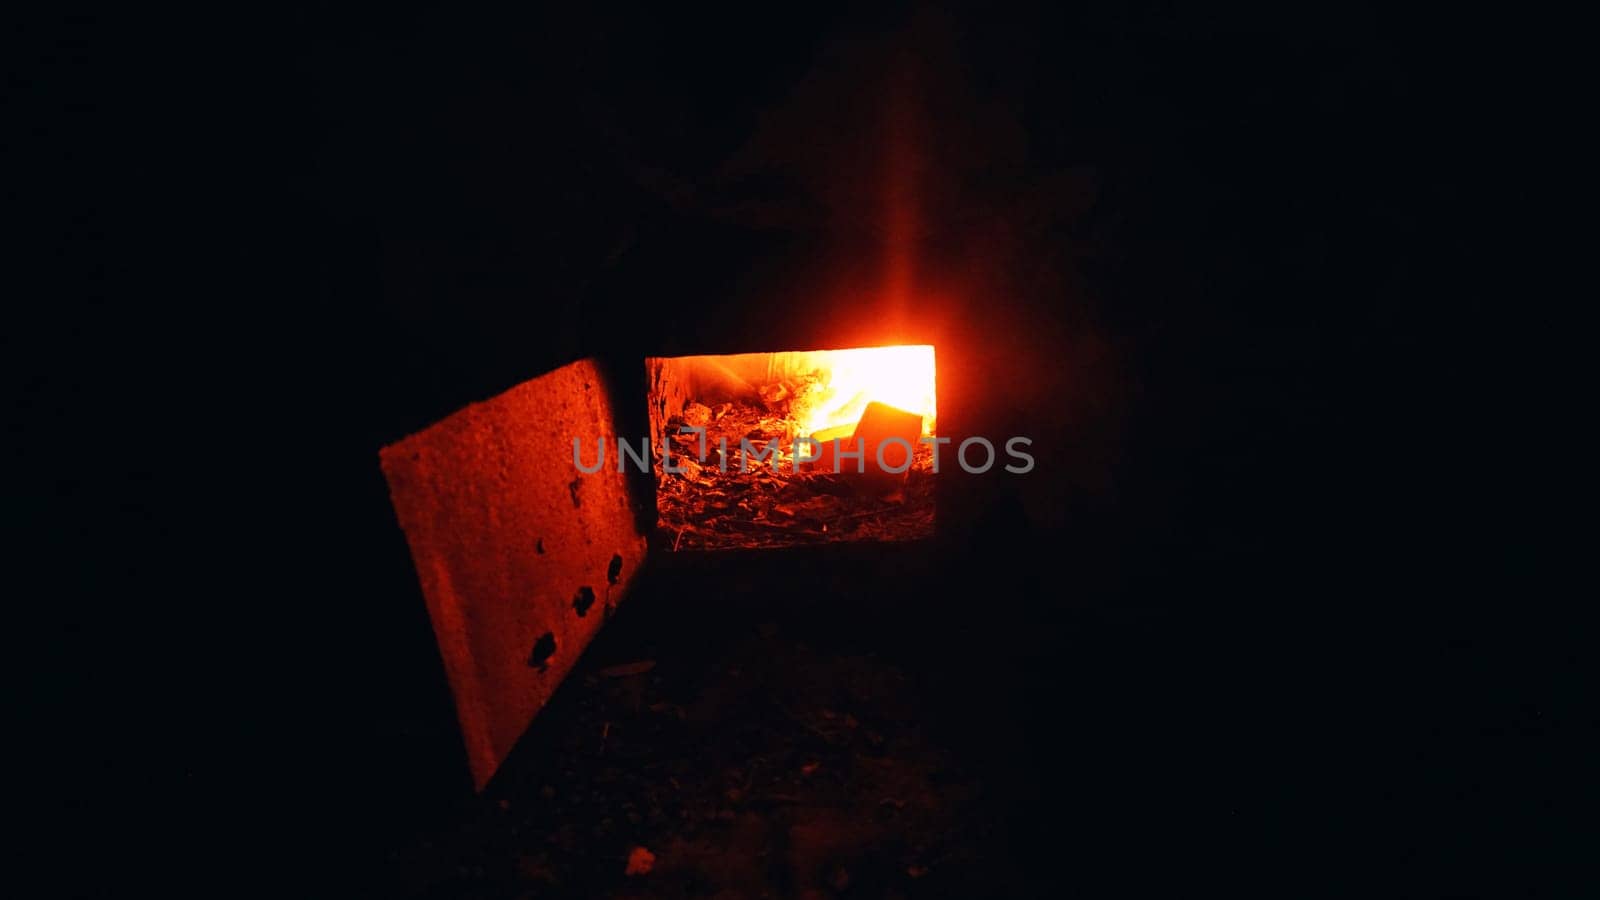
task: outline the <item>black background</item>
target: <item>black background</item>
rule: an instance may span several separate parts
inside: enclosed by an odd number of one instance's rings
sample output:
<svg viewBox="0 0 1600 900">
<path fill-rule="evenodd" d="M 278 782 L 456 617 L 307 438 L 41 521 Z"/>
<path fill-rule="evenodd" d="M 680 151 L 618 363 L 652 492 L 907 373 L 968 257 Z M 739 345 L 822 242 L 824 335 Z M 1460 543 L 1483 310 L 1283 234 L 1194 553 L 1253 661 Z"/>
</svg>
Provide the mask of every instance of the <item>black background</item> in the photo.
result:
<svg viewBox="0 0 1600 900">
<path fill-rule="evenodd" d="M 882 641 L 950 647 L 952 705 L 975 712 L 1040 888 L 1144 890 L 1281 867 L 1304 892 L 1485 896 L 1529 891 L 1571 839 L 1557 767 L 1593 739 L 1593 716 L 1579 714 L 1576 635 L 1554 629 L 1524 585 L 1534 553 L 1496 511 L 1512 489 L 1471 460 L 1486 438 L 1460 411 L 1505 402 L 1460 353 L 1478 272 L 1462 254 L 1456 210 L 1476 196 L 1484 170 L 1463 160 L 1487 101 L 1452 22 L 1338 6 L 1316 11 L 1065 8 L 1002 15 L 968 8 L 812 8 L 787 14 L 645 10 L 482 17 L 434 12 L 137 23 L 74 19 L 39 29 L 21 97 L 49 115 L 35 176 L 23 193 L 50 250 L 31 256 L 45 285 L 6 340 L 21 370 L 15 530 L 43 536 L 47 666 L 35 680 L 61 773 L 46 790 L 66 811 L 68 871 L 170 832 L 163 849 L 129 851 L 129 868 L 239 890 L 306 867 L 323 893 L 382 866 L 383 850 L 471 801 L 442 670 L 376 461 L 378 447 L 548 369 L 593 354 L 622 372 L 644 354 L 852 345 L 895 307 L 878 297 L 894 122 L 908 123 L 918 224 L 913 321 L 933 335 L 966 432 L 1034 435 L 1040 468 L 1026 480 L 976 479 L 955 492 L 944 590 Z"/>
</svg>

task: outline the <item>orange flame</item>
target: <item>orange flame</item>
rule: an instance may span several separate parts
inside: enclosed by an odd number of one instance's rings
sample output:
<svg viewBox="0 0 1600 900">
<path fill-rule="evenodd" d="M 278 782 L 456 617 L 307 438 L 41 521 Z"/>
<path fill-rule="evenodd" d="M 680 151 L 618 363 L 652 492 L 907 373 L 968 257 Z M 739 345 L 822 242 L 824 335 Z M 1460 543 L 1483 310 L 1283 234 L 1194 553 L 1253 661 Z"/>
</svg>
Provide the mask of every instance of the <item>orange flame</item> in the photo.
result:
<svg viewBox="0 0 1600 900">
<path fill-rule="evenodd" d="M 928 344 L 799 353 L 795 363 L 798 368 L 815 370 L 822 376 L 815 397 L 809 398 L 802 422 L 802 433 L 810 435 L 828 428 L 855 425 L 868 403 L 875 401 L 922 415 L 924 435 L 934 434 L 936 415 L 935 367 L 934 348 Z"/>
<path fill-rule="evenodd" d="M 679 357 L 662 360 L 675 366 L 685 396 L 709 405 L 732 399 L 753 402 L 784 401 L 798 435 L 812 436 L 826 429 L 845 429 L 844 437 L 858 421 L 869 403 L 876 401 L 923 417 L 923 435 L 933 435 L 936 421 L 935 359 L 932 345 L 905 345 L 834 350 L 796 351 Z M 769 398 L 762 389 L 782 386 L 782 390 Z"/>
</svg>

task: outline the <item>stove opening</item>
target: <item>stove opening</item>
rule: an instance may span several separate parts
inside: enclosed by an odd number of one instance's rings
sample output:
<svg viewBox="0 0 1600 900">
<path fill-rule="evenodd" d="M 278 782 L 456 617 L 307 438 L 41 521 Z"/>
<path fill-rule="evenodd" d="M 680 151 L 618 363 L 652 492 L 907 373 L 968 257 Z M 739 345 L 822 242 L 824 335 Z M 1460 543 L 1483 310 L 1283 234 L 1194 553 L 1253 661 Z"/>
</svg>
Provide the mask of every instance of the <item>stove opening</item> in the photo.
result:
<svg viewBox="0 0 1600 900">
<path fill-rule="evenodd" d="M 935 514 L 933 445 L 937 424 L 934 348 L 928 345 L 769 352 L 646 359 L 657 505 L 656 544 L 669 551 L 752 549 L 848 541 L 901 541 L 931 537 Z"/>
</svg>

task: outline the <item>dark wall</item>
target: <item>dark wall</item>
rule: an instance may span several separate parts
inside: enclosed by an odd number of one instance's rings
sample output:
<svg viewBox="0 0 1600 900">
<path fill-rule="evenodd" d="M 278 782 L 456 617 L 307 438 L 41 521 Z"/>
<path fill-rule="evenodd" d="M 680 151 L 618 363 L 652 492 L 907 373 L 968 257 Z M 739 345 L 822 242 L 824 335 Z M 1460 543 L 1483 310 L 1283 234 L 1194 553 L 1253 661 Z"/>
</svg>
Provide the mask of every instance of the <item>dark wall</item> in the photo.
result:
<svg viewBox="0 0 1600 900">
<path fill-rule="evenodd" d="M 600 355 L 625 383 L 645 355 L 931 341 L 939 347 L 942 416 L 958 433 L 1033 437 L 1036 472 L 965 479 L 952 484 L 943 520 L 978 571 L 997 574 L 1043 626 L 1083 608 L 1217 615 L 1323 601 L 1306 568 L 1326 559 L 1325 542 L 1352 514 L 1330 422 L 1343 395 L 1373 383 L 1383 310 L 1414 286 L 1400 254 L 1414 231 L 1415 162 L 1392 136 L 1407 129 L 1412 72 L 1372 23 L 1064 13 L 1014 19 L 905 10 L 873 16 L 826 12 L 780 26 L 669 14 L 534 16 L 514 21 L 356 20 L 329 27 L 297 60 L 316 119 L 297 196 L 326 256 L 307 336 L 337 393 L 326 486 L 342 535 L 340 564 L 361 587 L 336 601 L 373 636 L 355 672 L 368 673 L 373 765 L 434 772 L 453 764 L 417 733 L 436 726 L 417 710 L 440 703 L 442 684 L 403 548 L 382 494 L 375 449 L 472 402 L 583 355 Z M 1046 654 L 1056 632 L 1045 626 L 1010 637 L 1024 655 Z"/>
<path fill-rule="evenodd" d="M 1194 13 L 1051 10 L 1013 15 L 892 6 L 875 13 L 816 7 L 787 19 L 661 11 L 525 13 L 501 19 L 351 14 L 287 28 L 260 80 L 283 127 L 255 129 L 261 163 L 227 174 L 274 194 L 262 270 L 277 291 L 213 343 L 221 356 L 248 343 L 267 351 L 254 375 L 269 396 L 240 443 L 215 442 L 218 459 L 247 442 L 295 473 L 276 491 L 234 473 L 228 482 L 260 516 L 248 541 L 264 558 L 239 578 L 262 597 L 242 617 L 313 645 L 295 666 L 250 669 L 252 689 L 295 718 L 294 732 L 255 738 L 294 756 L 287 769 L 328 775 L 327 818 L 381 843 L 461 801 L 469 789 L 437 650 L 376 460 L 378 447 L 578 357 L 599 356 L 621 391 L 636 378 L 642 428 L 644 356 L 927 342 L 938 346 L 941 423 L 957 434 L 1033 437 L 1034 473 L 950 479 L 941 509 L 941 578 L 915 634 L 931 641 L 978 623 L 960 652 L 972 705 L 1005 695 L 1031 776 L 1049 770 L 1060 686 L 1092 672 L 1120 673 L 1080 712 L 1103 741 L 1077 759 L 1085 767 L 1116 765 L 1115 728 L 1190 710 L 1199 696 L 1233 698 L 1186 724 L 1259 736 L 1263 708 L 1303 725 L 1325 712 L 1339 722 L 1333 745 L 1362 746 L 1372 727 L 1416 733 L 1388 692 L 1415 647 L 1441 602 L 1415 565 L 1447 539 L 1413 530 L 1444 491 L 1416 448 L 1411 354 L 1430 254 L 1422 213 L 1460 189 L 1432 128 L 1442 102 L 1425 32 L 1363 11 Z M 1232 760 L 1220 751 L 1183 758 L 1183 779 Z M 1133 728 L 1153 765 L 1171 733 Z M 1373 717 L 1354 715 L 1352 696 L 1375 700 Z M 237 704 L 250 734 L 258 706 Z M 1320 785 L 1317 800 L 1359 780 Z"/>
</svg>

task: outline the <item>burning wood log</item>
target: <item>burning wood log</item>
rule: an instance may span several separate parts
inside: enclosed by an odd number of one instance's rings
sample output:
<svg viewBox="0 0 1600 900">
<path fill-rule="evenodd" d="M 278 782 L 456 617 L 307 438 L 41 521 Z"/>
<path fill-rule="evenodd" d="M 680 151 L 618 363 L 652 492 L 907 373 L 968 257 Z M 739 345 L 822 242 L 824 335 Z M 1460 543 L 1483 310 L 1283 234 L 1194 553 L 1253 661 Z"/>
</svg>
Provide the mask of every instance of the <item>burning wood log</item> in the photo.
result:
<svg viewBox="0 0 1600 900">
<path fill-rule="evenodd" d="M 817 438 L 823 447 L 815 469 L 821 472 L 867 474 L 886 484 L 898 483 L 910 469 L 923 431 L 923 416 L 873 401 L 867 407 L 847 438 L 821 431 Z"/>
</svg>

